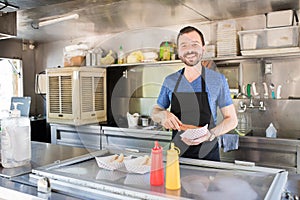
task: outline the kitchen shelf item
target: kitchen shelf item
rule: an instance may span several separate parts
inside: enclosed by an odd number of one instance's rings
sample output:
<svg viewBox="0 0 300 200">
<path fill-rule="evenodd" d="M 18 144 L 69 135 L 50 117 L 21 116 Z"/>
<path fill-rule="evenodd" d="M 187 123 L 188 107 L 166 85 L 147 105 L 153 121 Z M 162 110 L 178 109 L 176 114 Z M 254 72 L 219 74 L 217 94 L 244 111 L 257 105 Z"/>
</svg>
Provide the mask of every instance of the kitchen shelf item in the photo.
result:
<svg viewBox="0 0 300 200">
<path fill-rule="evenodd" d="M 295 24 L 296 19 L 296 15 L 295 11 L 291 10 L 281 10 L 283 11 L 278 11 L 270 12 L 266 14 L 266 22 L 267 28 L 282 27 L 287 26 L 291 26 Z"/>
<path fill-rule="evenodd" d="M 242 38 L 241 48 L 244 49 L 256 49 L 257 47 L 257 45 L 258 35 L 254 33 L 247 33 L 249 34 L 245 34 Z"/>
<path fill-rule="evenodd" d="M 300 50 L 300 48 L 298 47 L 289 47 L 287 48 L 279 48 L 263 49 L 247 50 L 241 51 L 241 54 L 244 56 L 251 56 L 257 58 L 269 58 L 277 56 L 279 57 L 290 56 L 299 56 Z M 241 57 L 241 59 L 243 58 L 247 58 L 245 57 Z"/>
<path fill-rule="evenodd" d="M 240 28 L 236 22 L 235 20 L 224 20 L 226 21 L 222 21 L 217 24 L 217 55 L 218 57 L 223 56 L 231 56 L 238 55 L 239 53 L 238 41 L 238 37 L 237 33 Z"/>
<path fill-rule="evenodd" d="M 244 31 L 238 31 L 241 50 L 264 49 L 276 48 L 293 47 L 298 47 L 299 45 L 299 39 L 298 41 L 299 33 L 299 27 L 297 26 L 289 26 L 291 27 L 286 27 L 267 29 L 250 30 Z"/>
</svg>

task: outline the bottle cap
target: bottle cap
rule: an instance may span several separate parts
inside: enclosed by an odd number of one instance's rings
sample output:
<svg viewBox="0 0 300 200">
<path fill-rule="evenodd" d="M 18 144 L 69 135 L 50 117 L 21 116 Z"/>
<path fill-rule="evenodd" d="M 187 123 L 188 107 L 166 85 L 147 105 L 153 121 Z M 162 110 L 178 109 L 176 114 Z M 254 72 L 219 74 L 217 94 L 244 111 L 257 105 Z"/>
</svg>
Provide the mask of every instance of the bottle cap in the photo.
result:
<svg viewBox="0 0 300 200">
<path fill-rule="evenodd" d="M 155 144 L 152 150 L 153 150 L 157 151 L 162 149 L 163 148 L 159 145 L 158 141 L 155 141 Z"/>
<path fill-rule="evenodd" d="M 171 144 L 170 150 L 174 150 L 175 145 L 174 144 L 172 141 Z"/>
<path fill-rule="evenodd" d="M 15 102 L 13 103 L 14 107 L 14 108 L 11 112 L 11 117 L 20 117 L 21 115 L 21 111 L 17 109 L 17 105 L 20 104 L 24 104 L 20 102 Z"/>
<path fill-rule="evenodd" d="M 180 154 L 180 149 L 179 148 L 175 146 L 173 142 L 171 142 L 170 149 L 169 151 L 174 152 L 177 154 Z"/>
</svg>

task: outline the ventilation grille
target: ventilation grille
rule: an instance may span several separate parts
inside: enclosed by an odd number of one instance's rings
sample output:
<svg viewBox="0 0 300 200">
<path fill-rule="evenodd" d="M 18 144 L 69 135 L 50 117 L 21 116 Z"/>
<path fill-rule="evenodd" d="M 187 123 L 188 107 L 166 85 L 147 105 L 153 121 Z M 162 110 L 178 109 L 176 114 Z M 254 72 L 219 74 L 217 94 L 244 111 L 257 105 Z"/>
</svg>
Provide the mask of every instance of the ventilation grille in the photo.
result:
<svg viewBox="0 0 300 200">
<path fill-rule="evenodd" d="M 104 78 L 102 77 L 96 77 L 94 81 L 95 100 L 95 111 L 100 111 L 105 109 L 104 106 L 105 106 L 105 102 L 104 97 L 105 99 L 104 82 Z"/>
<path fill-rule="evenodd" d="M 93 78 L 91 77 L 81 77 L 81 82 L 82 86 L 81 87 L 81 91 L 82 111 L 85 112 L 92 112 L 93 110 Z"/>
<path fill-rule="evenodd" d="M 68 114 L 72 114 L 72 77 L 70 76 L 50 76 L 49 79 L 49 95 L 50 113 L 55 113 L 60 114 L 58 113 Z"/>
<path fill-rule="evenodd" d="M 70 76 L 61 76 L 61 112 L 65 114 L 72 114 L 72 77 Z"/>
<path fill-rule="evenodd" d="M 85 112 L 100 111 L 104 110 L 105 106 L 104 97 L 105 99 L 104 88 L 104 78 L 102 77 L 81 77 L 81 84 L 82 82 L 81 91 L 82 111 Z"/>
<path fill-rule="evenodd" d="M 49 77 L 49 99 L 50 109 L 50 113 L 59 113 L 60 111 L 59 94 L 59 77 Z"/>
</svg>

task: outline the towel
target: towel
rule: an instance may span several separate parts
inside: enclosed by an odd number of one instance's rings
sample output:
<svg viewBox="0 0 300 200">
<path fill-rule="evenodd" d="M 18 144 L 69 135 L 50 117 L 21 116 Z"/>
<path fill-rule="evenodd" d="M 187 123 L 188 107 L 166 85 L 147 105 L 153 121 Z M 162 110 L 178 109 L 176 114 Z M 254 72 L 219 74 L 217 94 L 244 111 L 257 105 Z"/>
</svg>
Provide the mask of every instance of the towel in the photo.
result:
<svg viewBox="0 0 300 200">
<path fill-rule="evenodd" d="M 223 147 L 223 151 L 226 152 L 232 151 L 233 150 L 237 150 L 239 145 L 239 135 L 235 134 L 226 134 L 221 136 L 220 135 L 219 142 L 219 147 Z"/>
</svg>

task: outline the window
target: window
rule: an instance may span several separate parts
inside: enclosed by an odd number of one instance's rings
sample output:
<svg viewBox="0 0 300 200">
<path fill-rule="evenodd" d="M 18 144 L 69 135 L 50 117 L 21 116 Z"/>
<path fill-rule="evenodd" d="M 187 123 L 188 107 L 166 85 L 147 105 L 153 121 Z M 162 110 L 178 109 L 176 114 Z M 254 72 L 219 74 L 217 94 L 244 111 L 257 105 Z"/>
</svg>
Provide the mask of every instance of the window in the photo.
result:
<svg viewBox="0 0 300 200">
<path fill-rule="evenodd" d="M 23 96 L 23 76 L 22 65 L 22 61 L 18 59 L 10 59 L 0 58 L 0 107 L 0 111 L 6 110 L 10 110 L 11 98 L 14 96 L 19 97 Z"/>
</svg>

